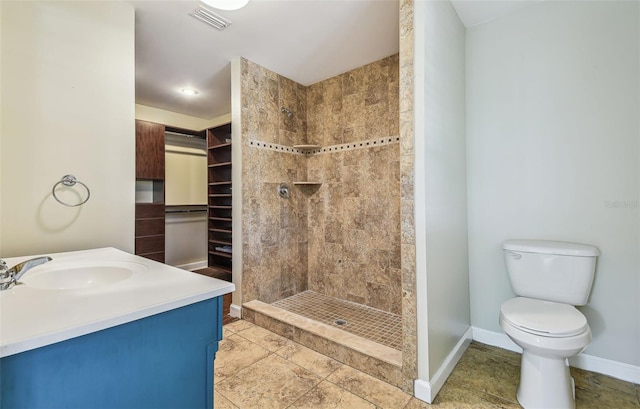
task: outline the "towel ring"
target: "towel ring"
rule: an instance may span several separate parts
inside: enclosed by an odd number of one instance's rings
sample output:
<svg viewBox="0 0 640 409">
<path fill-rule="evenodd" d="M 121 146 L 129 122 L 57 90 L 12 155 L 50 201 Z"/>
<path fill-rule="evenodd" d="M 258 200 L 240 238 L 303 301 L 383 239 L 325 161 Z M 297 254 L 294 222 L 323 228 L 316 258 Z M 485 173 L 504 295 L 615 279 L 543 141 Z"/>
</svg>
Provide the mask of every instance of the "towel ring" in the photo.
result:
<svg viewBox="0 0 640 409">
<path fill-rule="evenodd" d="M 82 205 L 88 201 L 90 197 L 90 190 L 87 185 L 80 181 L 73 175 L 65 175 L 53 186 L 52 190 L 52 194 L 56 201 L 63 205 L 70 207 L 76 207 Z M 80 184 L 86 189 L 87 195 L 85 199 L 79 203 L 75 204 L 69 204 L 64 202 L 58 198 L 55 191 L 57 186 L 61 184 L 67 187 L 72 187 L 76 185 L 76 183 Z"/>
</svg>

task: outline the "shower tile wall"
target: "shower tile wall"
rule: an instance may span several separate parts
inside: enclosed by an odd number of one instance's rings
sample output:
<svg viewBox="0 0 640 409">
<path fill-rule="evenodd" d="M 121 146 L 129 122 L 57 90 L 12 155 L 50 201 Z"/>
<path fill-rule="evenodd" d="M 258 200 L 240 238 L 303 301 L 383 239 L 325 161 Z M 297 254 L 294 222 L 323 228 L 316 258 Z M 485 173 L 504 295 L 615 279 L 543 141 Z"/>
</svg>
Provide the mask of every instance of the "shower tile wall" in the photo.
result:
<svg viewBox="0 0 640 409">
<path fill-rule="evenodd" d="M 413 391 L 413 380 L 418 377 L 417 362 L 417 308 L 416 285 L 416 257 L 414 207 L 414 76 L 414 0 L 401 0 L 399 13 L 400 27 L 400 138 L 401 220 L 402 307 L 403 333 L 403 380 L 402 389 L 408 392 Z"/>
<path fill-rule="evenodd" d="M 292 182 L 306 177 L 306 160 L 305 156 L 254 148 L 250 144 L 251 139 L 285 145 L 305 143 L 306 125 L 306 92 L 305 87 L 242 58 L 242 95 L 243 193 L 242 221 L 243 225 L 243 296 L 246 301 L 258 299 L 268 303 L 307 290 L 307 198 L 299 191 L 293 187 Z M 279 198 L 276 187 L 283 182 L 289 183 L 291 195 L 289 199 Z M 291 118 L 281 111 L 282 106 L 293 112 Z"/>
<path fill-rule="evenodd" d="M 313 155 L 308 158 L 308 179 L 324 182 L 319 190 L 309 197 L 309 290 L 356 302 L 400 315 L 402 310 L 400 251 L 400 152 L 398 142 L 388 145 Z M 322 146 L 370 140 L 389 136 L 395 141 L 399 134 L 399 87 L 398 54 L 309 86 L 308 100 L 308 141 Z"/>
<path fill-rule="evenodd" d="M 244 59 L 242 63 L 243 222 L 243 299 L 271 302 L 308 289 L 332 296 L 357 302 L 397 314 L 402 310 L 402 275 L 400 261 L 400 143 L 335 152 L 326 152 L 308 156 L 259 148 L 250 145 L 251 140 L 288 146 L 305 143 L 327 146 L 390 137 L 395 141 L 399 136 L 399 56 L 395 55 L 310 86 L 305 87 Z M 279 182 L 289 182 L 292 198 L 286 201 L 277 197 L 276 188 Z M 323 185 L 318 189 L 292 187 L 294 180 L 320 181 Z M 292 118 L 281 112 L 281 106 L 293 111 Z"/>
<path fill-rule="evenodd" d="M 308 142 L 324 146 L 384 137 L 399 134 L 399 96 L 398 71 L 399 57 L 397 54 L 309 86 L 307 102 L 308 116 Z"/>
</svg>

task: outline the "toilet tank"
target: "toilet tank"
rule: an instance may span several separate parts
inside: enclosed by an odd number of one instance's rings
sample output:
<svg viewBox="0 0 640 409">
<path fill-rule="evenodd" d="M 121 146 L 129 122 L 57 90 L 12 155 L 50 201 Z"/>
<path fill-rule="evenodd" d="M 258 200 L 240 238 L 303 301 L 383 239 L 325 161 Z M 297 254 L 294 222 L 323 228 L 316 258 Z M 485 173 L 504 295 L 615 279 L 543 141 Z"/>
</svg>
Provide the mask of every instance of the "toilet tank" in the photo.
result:
<svg viewBox="0 0 640 409">
<path fill-rule="evenodd" d="M 508 240 L 503 243 L 503 250 L 505 261 L 513 291 L 519 296 L 580 306 L 587 304 L 593 281 L 597 256 L 601 253 L 595 246 L 565 242 L 538 240 Z"/>
</svg>

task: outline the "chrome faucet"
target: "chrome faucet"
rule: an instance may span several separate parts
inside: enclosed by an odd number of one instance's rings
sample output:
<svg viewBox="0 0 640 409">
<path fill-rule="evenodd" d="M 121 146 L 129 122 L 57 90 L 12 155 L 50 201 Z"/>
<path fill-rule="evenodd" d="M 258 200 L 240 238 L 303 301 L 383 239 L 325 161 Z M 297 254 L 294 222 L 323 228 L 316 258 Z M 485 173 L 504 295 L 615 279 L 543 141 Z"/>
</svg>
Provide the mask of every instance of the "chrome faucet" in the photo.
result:
<svg viewBox="0 0 640 409">
<path fill-rule="evenodd" d="M 4 260 L 0 259 L 0 291 L 9 289 L 18 282 L 19 279 L 28 271 L 32 268 L 50 261 L 53 259 L 47 256 L 30 259 L 18 264 L 10 268 L 9 268 Z"/>
</svg>

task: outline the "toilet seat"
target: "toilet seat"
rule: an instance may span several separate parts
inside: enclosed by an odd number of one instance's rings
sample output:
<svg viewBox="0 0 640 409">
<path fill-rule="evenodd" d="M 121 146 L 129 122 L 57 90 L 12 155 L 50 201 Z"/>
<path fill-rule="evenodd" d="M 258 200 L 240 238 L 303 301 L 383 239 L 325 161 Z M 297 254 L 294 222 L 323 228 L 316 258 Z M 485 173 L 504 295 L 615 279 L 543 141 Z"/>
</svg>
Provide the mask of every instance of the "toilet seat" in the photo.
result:
<svg viewBox="0 0 640 409">
<path fill-rule="evenodd" d="M 518 297 L 510 300 L 502 304 L 500 314 L 502 320 L 514 327 L 524 332 L 545 337 L 559 338 L 570 337 L 584 333 L 589 327 L 586 319 L 583 314 L 571 305 L 522 297 Z"/>
</svg>

